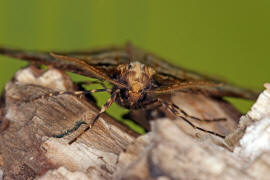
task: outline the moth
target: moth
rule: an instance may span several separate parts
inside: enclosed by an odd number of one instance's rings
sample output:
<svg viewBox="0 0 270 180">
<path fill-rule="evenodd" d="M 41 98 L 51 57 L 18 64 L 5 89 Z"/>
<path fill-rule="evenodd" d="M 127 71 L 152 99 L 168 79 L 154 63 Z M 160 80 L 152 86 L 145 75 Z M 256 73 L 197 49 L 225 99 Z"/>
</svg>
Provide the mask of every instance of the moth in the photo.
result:
<svg viewBox="0 0 270 180">
<path fill-rule="evenodd" d="M 75 73 L 94 78 L 105 88 L 101 89 L 95 89 L 87 91 L 79 91 L 73 92 L 74 95 L 81 96 L 88 93 L 93 93 L 105 91 L 111 94 L 110 98 L 106 102 L 101 108 L 99 112 L 89 125 L 77 136 L 68 143 L 71 144 L 77 140 L 82 134 L 91 129 L 102 113 L 106 111 L 114 101 L 120 105 L 129 109 L 140 109 L 154 104 L 161 105 L 176 116 L 182 119 L 194 128 L 223 138 L 226 136 L 201 128 L 193 123 L 188 119 L 193 119 L 203 121 L 210 121 L 210 119 L 201 119 L 190 115 L 176 105 L 159 98 L 163 95 L 173 93 L 179 91 L 189 93 L 197 93 L 218 98 L 226 96 L 255 100 L 259 94 L 247 89 L 240 88 L 204 75 L 199 74 L 173 65 L 154 55 L 143 51 L 129 44 L 124 47 L 114 47 L 103 49 L 69 52 L 56 52 L 52 53 L 18 50 L 10 48 L 0 47 L 0 54 L 3 55 L 29 61 L 33 63 L 53 66 L 61 70 Z M 36 99 L 64 94 L 69 92 L 56 92 L 46 95 L 35 98 Z M 103 83 L 105 80 L 114 86 L 111 89 L 106 88 Z M 224 118 L 211 119 L 215 121 L 224 120 Z"/>
</svg>

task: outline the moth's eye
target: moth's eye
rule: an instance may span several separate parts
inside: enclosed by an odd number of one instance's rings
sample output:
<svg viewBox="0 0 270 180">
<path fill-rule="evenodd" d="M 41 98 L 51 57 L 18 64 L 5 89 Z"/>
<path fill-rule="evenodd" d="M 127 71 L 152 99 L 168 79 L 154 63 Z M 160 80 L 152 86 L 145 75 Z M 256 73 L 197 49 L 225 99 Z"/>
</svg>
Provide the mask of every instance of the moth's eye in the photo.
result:
<svg viewBox="0 0 270 180">
<path fill-rule="evenodd" d="M 128 69 L 131 69 L 132 67 L 132 65 L 130 63 L 128 66 Z"/>
</svg>

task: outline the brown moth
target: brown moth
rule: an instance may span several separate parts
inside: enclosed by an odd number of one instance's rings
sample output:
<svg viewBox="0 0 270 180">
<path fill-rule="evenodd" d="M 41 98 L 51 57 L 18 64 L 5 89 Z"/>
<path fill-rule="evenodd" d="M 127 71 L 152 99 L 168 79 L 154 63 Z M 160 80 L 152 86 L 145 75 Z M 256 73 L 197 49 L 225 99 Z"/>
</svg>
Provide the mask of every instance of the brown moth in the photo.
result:
<svg viewBox="0 0 270 180">
<path fill-rule="evenodd" d="M 224 118 L 219 118 L 210 120 L 197 118 L 188 114 L 176 105 L 163 100 L 159 96 L 179 91 L 190 93 L 198 93 L 219 98 L 226 96 L 235 97 L 253 100 L 257 98 L 258 94 L 252 91 L 234 86 L 197 73 L 174 66 L 168 63 L 160 58 L 145 52 L 129 44 L 122 48 L 118 47 L 89 51 L 65 52 L 50 53 L 26 51 L 0 47 L 0 54 L 32 62 L 38 64 L 51 65 L 61 70 L 68 71 L 97 79 L 104 88 L 100 89 L 85 91 L 77 91 L 72 93 L 79 96 L 85 94 L 105 91 L 110 93 L 111 97 L 107 101 L 102 107 L 100 111 L 87 128 L 75 138 L 68 143 L 71 144 L 85 132 L 91 128 L 99 117 L 114 102 L 128 109 L 137 109 L 144 108 L 155 103 L 161 105 L 174 114 L 182 119 L 196 129 L 224 138 L 224 136 L 201 128 L 190 122 L 188 118 L 203 121 L 217 121 L 224 120 Z M 46 97 L 55 96 L 72 92 L 57 92 L 37 97 L 33 100 Z M 103 85 L 103 81 L 107 81 L 113 85 L 113 89 L 108 89 Z"/>
</svg>

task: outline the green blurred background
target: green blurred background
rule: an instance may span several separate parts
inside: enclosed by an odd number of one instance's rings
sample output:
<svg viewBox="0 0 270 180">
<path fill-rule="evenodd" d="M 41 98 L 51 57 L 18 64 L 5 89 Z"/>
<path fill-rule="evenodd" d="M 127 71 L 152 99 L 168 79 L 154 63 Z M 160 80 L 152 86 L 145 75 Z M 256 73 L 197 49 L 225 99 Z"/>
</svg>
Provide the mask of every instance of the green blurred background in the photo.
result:
<svg viewBox="0 0 270 180">
<path fill-rule="evenodd" d="M 34 0 L 21 1 L 15 0 L 0 0 L 0 45 L 7 45 L 24 49 L 41 50 L 68 50 L 104 47 L 111 45 L 122 45 L 128 40 L 138 46 L 165 58 L 172 63 L 210 75 L 222 78 L 239 85 L 262 91 L 264 82 L 270 82 L 269 78 L 270 54 L 269 48 L 270 38 L 270 0 L 228 0 L 224 1 L 210 0 L 170 0 L 166 1 L 150 0 L 116 0 L 112 1 L 98 0 L 77 1 L 57 0 L 38 1 Z M 0 57 L 0 89 L 11 78 L 18 69 L 27 63 L 13 60 L 8 58 Z M 240 101 L 233 101 L 241 111 L 247 111 L 251 103 Z M 119 109 L 114 112 L 123 113 Z"/>
</svg>

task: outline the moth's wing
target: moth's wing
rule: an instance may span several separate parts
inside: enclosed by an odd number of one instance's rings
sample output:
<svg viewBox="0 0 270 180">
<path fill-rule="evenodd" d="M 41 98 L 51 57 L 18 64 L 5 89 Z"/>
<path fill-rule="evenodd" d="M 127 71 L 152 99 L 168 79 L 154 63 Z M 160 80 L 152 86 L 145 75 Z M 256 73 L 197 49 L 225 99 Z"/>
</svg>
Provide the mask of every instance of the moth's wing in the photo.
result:
<svg viewBox="0 0 270 180">
<path fill-rule="evenodd" d="M 193 84 L 193 92 L 198 92 L 200 91 L 206 94 L 217 96 L 217 97 L 228 96 L 238 97 L 248 99 L 256 99 L 258 93 L 246 89 L 240 88 L 204 75 L 182 68 L 172 65 L 161 58 L 149 53 L 147 53 L 133 46 L 129 43 L 125 48 L 117 47 L 89 51 L 89 50 L 70 52 L 59 52 L 56 54 L 60 54 L 78 58 L 87 64 L 91 65 L 108 76 L 113 79 L 115 78 L 117 64 L 126 64 L 132 61 L 138 61 L 154 68 L 160 76 L 156 75 L 156 81 L 161 86 L 154 90 L 155 93 L 165 93 L 179 90 L 183 91 L 183 82 L 187 81 L 189 82 L 200 81 L 218 84 L 222 83 L 224 85 L 213 88 L 215 87 L 203 86 L 201 85 L 195 89 Z M 16 50 L 8 48 L 0 48 L 0 54 L 17 58 L 26 60 L 40 64 L 51 65 L 59 69 L 76 73 L 83 75 L 100 79 L 105 79 L 103 78 L 97 77 L 87 70 L 86 70 L 76 63 L 53 58 L 47 53 Z M 162 80 L 161 75 L 164 77 L 170 77 L 172 81 L 166 80 Z"/>
<path fill-rule="evenodd" d="M 154 95 L 169 94 L 178 91 L 190 93 L 204 94 L 204 95 L 216 97 L 222 97 L 226 96 L 231 97 L 235 97 L 254 100 L 258 97 L 258 93 L 255 92 L 247 89 L 240 88 L 226 84 L 226 83 L 208 80 L 192 79 L 191 78 L 187 79 L 180 79 L 165 73 L 157 73 L 153 76 L 154 84 L 152 88 L 147 92 Z"/>
<path fill-rule="evenodd" d="M 66 56 L 62 55 L 57 55 L 53 53 L 50 53 L 50 55 L 54 57 L 56 59 L 66 61 L 71 63 L 78 67 L 80 67 L 80 70 L 83 71 L 91 73 L 93 76 L 94 77 L 98 79 L 105 80 L 113 84 L 119 86 L 117 87 L 122 88 L 126 87 L 125 85 L 118 81 L 118 80 L 111 77 L 111 73 L 112 74 L 114 73 L 112 72 L 109 74 L 108 74 L 104 71 L 101 70 L 96 67 L 85 62 L 84 59 L 79 58 L 75 57 Z M 114 70 L 116 70 L 115 68 Z"/>
<path fill-rule="evenodd" d="M 217 79 L 188 70 L 171 64 L 161 58 L 154 55 L 150 53 L 147 53 L 129 44 L 125 47 L 133 55 L 134 59 L 136 59 L 142 63 L 152 67 L 158 72 L 154 77 L 154 78 L 158 86 L 153 88 L 152 92 L 157 94 L 166 93 L 171 93 L 174 91 L 181 91 L 197 93 L 202 93 L 211 96 L 222 97 L 224 96 L 235 97 L 254 100 L 257 98 L 259 93 L 251 90 L 242 88 Z M 191 85 L 188 88 L 188 83 Z"/>
<path fill-rule="evenodd" d="M 76 57 L 82 59 L 87 63 L 91 65 L 100 66 L 100 67 L 105 66 L 115 66 L 119 64 L 128 64 L 130 61 L 130 55 L 127 51 L 126 48 L 114 46 L 114 47 L 100 49 L 90 50 L 83 50 L 68 52 L 56 52 L 56 54 L 59 54 L 72 57 Z"/>
<path fill-rule="evenodd" d="M 115 68 L 118 64 L 127 64 L 134 60 L 133 51 L 126 47 L 125 48 L 116 46 L 107 48 L 92 50 L 82 50 L 66 52 L 65 51 L 61 52 L 61 50 L 53 53 L 71 57 L 79 58 L 82 61 L 90 65 L 91 65 L 109 75 L 113 75 Z M 59 69 L 76 73 L 83 75 L 92 77 L 93 75 L 87 71 L 82 70 L 80 67 L 69 61 L 65 61 L 58 59 L 53 58 L 48 52 L 43 52 L 33 51 L 21 50 L 5 47 L 0 47 L 0 55 L 10 56 L 15 58 L 25 60 L 38 64 L 51 65 Z"/>
<path fill-rule="evenodd" d="M 101 56 L 101 55 L 105 50 L 98 52 L 92 52 L 93 56 L 89 51 L 87 54 L 87 58 L 83 59 L 84 54 L 82 55 L 74 52 L 64 53 L 62 54 L 70 54 L 70 58 L 74 59 L 63 58 L 68 56 L 59 56 L 55 58 L 46 52 L 38 52 L 19 50 L 8 48 L 0 48 L 0 54 L 3 55 L 29 61 L 33 63 L 40 64 L 48 65 L 52 66 L 61 70 L 67 71 L 102 80 L 108 80 L 115 84 L 122 86 L 113 79 L 116 72 L 116 63 L 107 64 L 102 62 L 102 60 L 100 64 L 96 63 L 101 59 L 101 57 L 97 58 L 97 56 Z M 116 61 L 113 59 L 128 59 L 126 58 L 118 58 L 118 55 L 111 53 L 119 50 L 114 49 L 110 49 L 110 55 L 108 55 L 106 61 L 108 61 L 110 56 L 111 62 Z M 98 73 L 94 72 L 98 71 Z"/>
<path fill-rule="evenodd" d="M 125 48 L 116 47 L 112 47 L 110 48 L 105 49 L 89 50 L 82 51 L 66 52 L 57 52 L 57 54 L 65 55 L 70 57 L 74 57 L 78 58 L 88 64 L 103 72 L 109 76 L 114 79 L 118 72 L 116 69 L 117 65 L 122 64 L 126 64 L 130 63 L 130 56 L 127 52 Z"/>
</svg>

